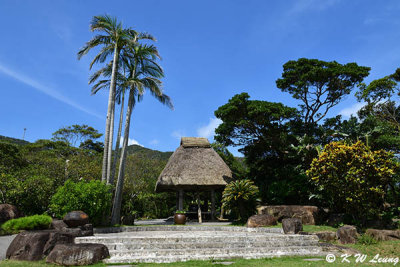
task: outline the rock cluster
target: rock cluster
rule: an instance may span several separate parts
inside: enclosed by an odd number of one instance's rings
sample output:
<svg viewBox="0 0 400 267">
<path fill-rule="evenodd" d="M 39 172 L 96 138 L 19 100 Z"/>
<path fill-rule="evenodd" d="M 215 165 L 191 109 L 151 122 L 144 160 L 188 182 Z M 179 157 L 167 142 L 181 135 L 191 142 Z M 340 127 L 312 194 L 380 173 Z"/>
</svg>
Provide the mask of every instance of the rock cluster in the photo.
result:
<svg viewBox="0 0 400 267">
<path fill-rule="evenodd" d="M 269 206 L 261 206 L 257 208 L 259 214 L 269 214 L 275 217 L 276 221 L 281 221 L 286 218 L 297 218 L 301 219 L 302 224 L 309 225 L 314 225 L 324 220 L 326 215 L 324 211 L 315 206 L 288 205 L 271 205 Z"/>
<path fill-rule="evenodd" d="M 68 234 L 61 233 L 55 230 L 44 230 L 40 231 L 24 231 L 17 235 L 11 243 L 7 250 L 6 255 L 7 259 L 15 260 L 34 261 L 41 260 L 49 254 L 56 244 L 71 243 L 73 242 L 73 236 Z"/>
<path fill-rule="evenodd" d="M 385 230 L 371 229 L 367 229 L 366 232 L 366 234 L 371 236 L 375 239 L 379 241 L 398 240 L 400 240 L 400 230 Z"/>
<path fill-rule="evenodd" d="M 84 265 L 93 264 L 110 256 L 107 247 L 101 244 L 74 244 L 74 237 L 88 236 L 93 235 L 93 227 L 89 222 L 89 217 L 83 211 L 75 211 L 67 214 L 63 220 L 53 220 L 51 226 L 52 230 L 32 231 L 24 231 L 17 235 L 11 243 L 7 250 L 6 255 L 7 259 L 15 260 L 34 261 L 41 260 L 47 257 L 46 262 L 62 265 Z"/>
</svg>

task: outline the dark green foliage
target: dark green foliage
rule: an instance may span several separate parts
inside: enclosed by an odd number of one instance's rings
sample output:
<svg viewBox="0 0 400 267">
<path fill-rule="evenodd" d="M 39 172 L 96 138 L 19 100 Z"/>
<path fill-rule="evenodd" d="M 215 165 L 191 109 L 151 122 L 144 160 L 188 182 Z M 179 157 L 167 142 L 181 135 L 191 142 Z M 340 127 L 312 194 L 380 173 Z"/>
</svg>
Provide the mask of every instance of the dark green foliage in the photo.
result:
<svg viewBox="0 0 400 267">
<path fill-rule="evenodd" d="M 5 232 L 10 233 L 15 233 L 21 230 L 35 230 L 48 229 L 52 221 L 52 217 L 45 215 L 32 215 L 34 216 L 23 217 L 15 219 L 10 220 L 6 222 L 2 225 L 2 228 Z"/>
<path fill-rule="evenodd" d="M 245 222 L 251 215 L 255 214 L 255 210 L 258 200 L 259 191 L 258 187 L 253 184 L 252 180 L 244 179 L 240 180 L 233 181 L 226 186 L 223 192 L 222 199 L 222 203 L 224 207 L 230 210 L 232 214 L 242 222 Z"/>
<path fill-rule="evenodd" d="M 170 216 L 174 212 L 176 202 L 174 193 L 155 193 L 154 190 L 157 179 L 167 162 L 167 159 L 160 159 L 159 156 L 162 156 L 169 152 L 160 152 L 147 149 L 141 149 L 127 157 L 126 170 L 126 180 L 124 184 L 124 190 L 122 204 L 122 210 L 121 215 L 128 215 L 135 212 L 138 217 L 149 218 L 162 218 Z"/>
<path fill-rule="evenodd" d="M 34 143 L 30 143 L 24 146 L 18 146 L 8 143 L 0 143 L 0 203 L 8 203 L 16 205 L 19 209 L 27 215 L 39 214 L 49 211 L 50 200 L 60 186 L 64 185 L 66 180 L 77 181 L 89 181 L 101 178 L 101 166 L 102 154 L 91 148 L 85 147 L 75 148 L 62 141 L 39 140 Z M 150 218 L 167 217 L 172 214 L 175 204 L 175 195 L 170 193 L 155 194 L 154 189 L 156 180 L 172 152 L 161 152 L 137 146 L 129 146 L 128 150 L 130 154 L 127 160 L 127 171 L 123 205 L 123 215 L 135 213 L 137 216 Z M 85 145 L 91 141 L 86 141 Z"/>
<path fill-rule="evenodd" d="M 70 126 L 61 128 L 52 134 L 53 136 L 52 140 L 57 141 L 62 141 L 67 143 L 72 146 L 76 146 L 79 142 L 80 144 L 84 143 L 89 140 L 94 140 L 100 138 L 102 135 L 95 129 L 94 128 L 87 125 L 74 125 Z"/>
<path fill-rule="evenodd" d="M 295 135 L 301 123 L 299 114 L 296 109 L 285 106 L 283 104 L 264 101 L 250 100 L 248 93 L 242 93 L 231 98 L 228 103 L 218 108 L 214 115 L 223 121 L 216 130 L 216 140 L 225 146 L 241 146 L 240 150 L 245 156 L 245 161 L 249 171 L 248 176 L 255 181 L 260 190 L 263 202 L 281 204 L 299 204 L 308 201 L 310 187 L 303 170 L 304 161 L 310 161 L 316 153 L 314 147 L 302 143 L 301 139 Z M 305 146 L 302 150 L 299 146 Z"/>
<path fill-rule="evenodd" d="M 149 149 L 142 146 L 136 145 L 131 145 L 127 147 L 127 154 L 129 155 L 134 154 L 138 157 L 139 157 L 151 160 L 157 160 L 168 161 L 173 152 L 162 152 L 155 150 Z"/>
<path fill-rule="evenodd" d="M 20 147 L 12 147 L 12 145 L 0 145 L 0 154 L 13 156 L 5 156 L 1 158 L 6 161 L 4 166 L 14 166 L 3 170 L 0 174 L 0 202 L 14 204 L 27 215 L 39 214 L 48 211 L 48 207 L 51 197 L 59 186 L 63 185 L 68 178 L 76 181 L 80 179 L 89 180 L 100 176 L 100 165 L 101 155 L 72 147 L 64 142 L 59 141 L 55 142 L 47 140 L 39 140 L 36 142 Z"/>
<path fill-rule="evenodd" d="M 75 182 L 68 180 L 63 186 L 59 187 L 51 199 L 50 210 L 53 215 L 58 218 L 62 218 L 67 213 L 71 211 L 78 210 L 84 211 L 85 213 L 89 215 L 90 221 L 95 225 L 100 225 L 102 221 L 104 214 L 109 211 L 112 199 L 111 186 L 105 184 L 97 180 L 86 182 L 85 181 Z"/>
<path fill-rule="evenodd" d="M 101 153 L 103 151 L 104 147 L 103 143 L 98 141 L 96 142 L 92 141 L 94 140 L 89 139 L 81 143 L 79 147 L 83 149 L 89 150 L 93 150 L 94 152 Z"/>
<path fill-rule="evenodd" d="M 44 175 L 31 175 L 28 177 L 20 177 L 7 174 L 0 174 L 1 179 L 0 182 L 0 190 L 2 199 L 2 203 L 10 203 L 15 205 L 27 215 L 42 213 L 46 211 L 50 202 L 50 198 L 54 192 L 54 181 L 50 178 Z"/>
<path fill-rule="evenodd" d="M 283 70 L 282 77 L 276 81 L 277 87 L 284 92 L 288 92 L 296 99 L 302 101 L 301 108 L 303 112 L 304 122 L 307 124 L 313 124 L 323 119 L 329 110 L 340 102 L 342 98 L 350 93 L 354 86 L 362 82 L 365 77 L 369 74 L 370 68 L 359 66 L 356 63 L 340 64 L 335 61 L 328 62 L 315 59 L 300 58 L 297 61 L 293 60 L 289 61 L 283 65 Z"/>
<path fill-rule="evenodd" d="M 29 142 L 24 140 L 10 137 L 0 135 L 0 142 L 10 143 L 13 144 L 20 145 L 24 145 L 29 144 Z"/>
<path fill-rule="evenodd" d="M 20 150 L 20 148 L 16 145 L 9 143 L 0 142 L 0 172 L 8 172 L 10 171 L 19 169 L 26 165 L 26 163 L 23 159 Z"/>
<path fill-rule="evenodd" d="M 247 175 L 248 171 L 243 158 L 237 158 L 233 156 L 225 146 L 221 144 L 216 142 L 211 144 L 212 148 L 215 150 L 228 166 L 232 172 L 233 178 L 236 179 L 244 179 Z"/>
</svg>

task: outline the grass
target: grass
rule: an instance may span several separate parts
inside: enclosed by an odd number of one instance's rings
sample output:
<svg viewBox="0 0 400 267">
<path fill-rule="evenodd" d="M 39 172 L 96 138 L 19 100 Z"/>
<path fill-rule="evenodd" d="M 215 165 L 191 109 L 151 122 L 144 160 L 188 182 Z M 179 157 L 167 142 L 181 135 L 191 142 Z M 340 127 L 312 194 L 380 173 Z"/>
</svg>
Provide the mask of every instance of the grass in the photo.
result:
<svg viewBox="0 0 400 267">
<path fill-rule="evenodd" d="M 283 257 L 277 258 L 255 259 L 248 260 L 244 259 L 240 259 L 226 260 L 234 263 L 228 266 L 258 267 L 271 266 L 283 267 L 289 266 L 293 267 L 308 266 L 312 267 L 323 266 L 352 266 L 356 265 L 354 256 L 349 258 L 350 263 L 340 263 L 341 258 L 338 255 L 335 263 L 330 263 L 326 262 L 324 257 Z M 370 263 L 367 261 L 371 260 L 377 253 L 383 257 L 400 257 L 400 241 L 386 241 L 384 242 L 379 242 L 376 244 L 366 246 L 358 244 L 352 245 L 345 245 L 358 250 L 363 254 L 367 254 L 367 258 L 365 262 L 357 265 L 368 266 L 393 266 L 393 263 Z M 132 266 L 145 267 L 176 267 L 205 267 L 214 264 L 217 266 L 224 266 L 221 264 L 217 263 L 222 261 L 215 260 L 210 260 L 208 261 L 193 261 L 163 264 L 145 263 L 135 264 Z M 56 265 L 47 264 L 43 261 L 35 262 L 3 261 L 0 264 L 1 267 L 51 267 Z M 94 267 L 106 267 L 106 264 L 100 263 L 101 264 L 90 265 Z M 306 261 L 306 259 L 321 259 L 317 261 Z"/>
<path fill-rule="evenodd" d="M 306 232 L 310 232 L 325 231 L 329 231 L 336 232 L 337 230 L 337 228 L 325 225 L 303 225 L 303 231 Z M 282 223 L 278 223 L 278 224 L 274 226 L 270 226 L 268 227 L 275 228 L 282 228 Z"/>
</svg>

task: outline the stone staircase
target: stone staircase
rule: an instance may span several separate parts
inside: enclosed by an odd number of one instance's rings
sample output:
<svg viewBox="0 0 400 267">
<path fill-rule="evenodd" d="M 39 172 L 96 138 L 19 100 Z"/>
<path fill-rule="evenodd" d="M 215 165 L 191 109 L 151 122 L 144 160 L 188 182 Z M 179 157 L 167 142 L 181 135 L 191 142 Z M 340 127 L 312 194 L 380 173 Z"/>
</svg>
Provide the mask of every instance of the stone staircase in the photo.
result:
<svg viewBox="0 0 400 267">
<path fill-rule="evenodd" d="M 162 227 L 133 227 L 117 233 L 99 233 L 94 236 L 76 238 L 75 243 L 102 243 L 108 247 L 111 257 L 104 262 L 109 263 L 120 263 L 153 262 L 158 263 L 194 260 L 222 260 L 236 258 L 258 258 L 299 255 L 323 255 L 322 251 L 318 244 L 318 238 L 313 235 L 283 235 L 280 228 L 264 228 L 250 229 L 243 227 L 236 227 L 164 226 Z"/>
</svg>

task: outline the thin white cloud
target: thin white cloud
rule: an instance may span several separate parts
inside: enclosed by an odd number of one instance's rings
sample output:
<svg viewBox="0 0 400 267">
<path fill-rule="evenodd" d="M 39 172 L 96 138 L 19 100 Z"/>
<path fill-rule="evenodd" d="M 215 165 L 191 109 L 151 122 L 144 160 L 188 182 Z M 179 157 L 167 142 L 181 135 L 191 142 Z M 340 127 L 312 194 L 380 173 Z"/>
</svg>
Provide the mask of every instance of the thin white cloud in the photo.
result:
<svg viewBox="0 0 400 267">
<path fill-rule="evenodd" d="M 343 109 L 338 113 L 344 117 L 349 118 L 351 115 L 356 116 L 358 111 L 366 104 L 364 103 L 356 103 L 351 106 Z"/>
<path fill-rule="evenodd" d="M 215 132 L 215 130 L 222 122 L 220 119 L 216 118 L 210 118 L 209 123 L 206 125 L 197 129 L 197 134 L 199 137 L 203 137 L 210 138 L 214 136 Z"/>
<path fill-rule="evenodd" d="M 128 146 L 131 145 L 137 145 L 142 146 L 138 141 L 132 138 L 128 138 Z M 120 145 L 122 148 L 123 141 L 123 137 L 121 137 L 120 140 Z"/>
<path fill-rule="evenodd" d="M 35 89 L 57 100 L 75 108 L 88 114 L 96 117 L 102 120 L 104 117 L 84 107 L 63 95 L 59 92 L 49 87 L 44 85 L 37 81 L 31 78 L 20 73 L 18 73 L 12 70 L 0 63 L 0 72 Z"/>
<path fill-rule="evenodd" d="M 151 140 L 149 143 L 151 145 L 155 145 L 159 144 L 159 140 L 155 139 Z"/>
</svg>

